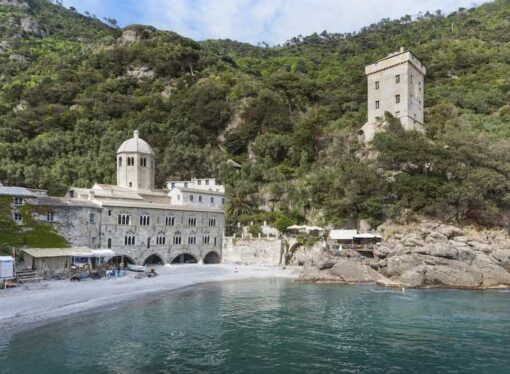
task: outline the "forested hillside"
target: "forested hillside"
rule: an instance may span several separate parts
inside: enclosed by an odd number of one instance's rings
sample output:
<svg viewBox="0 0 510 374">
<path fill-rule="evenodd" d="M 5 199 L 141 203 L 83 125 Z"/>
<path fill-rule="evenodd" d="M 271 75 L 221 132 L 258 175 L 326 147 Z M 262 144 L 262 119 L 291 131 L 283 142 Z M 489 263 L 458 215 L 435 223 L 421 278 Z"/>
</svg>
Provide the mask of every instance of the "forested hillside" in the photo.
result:
<svg viewBox="0 0 510 374">
<path fill-rule="evenodd" d="M 157 184 L 162 187 L 166 177 L 217 176 L 229 187 L 230 198 L 229 212 L 240 221 L 278 220 L 280 225 L 296 222 L 347 224 L 363 217 L 376 224 L 388 217 L 409 217 L 416 213 L 485 225 L 506 225 L 510 224 L 510 0 L 498 0 L 473 9 L 461 9 L 449 15 L 435 13 L 378 22 L 354 34 L 323 34 L 294 38 L 283 46 L 259 47 L 227 40 L 196 42 L 173 33 L 137 25 L 120 29 L 43 0 L 29 0 L 26 7 L 0 5 L 0 181 L 6 184 L 50 189 L 51 193 L 61 193 L 68 185 L 87 186 L 94 182 L 115 183 L 115 148 L 137 128 L 157 153 Z M 391 131 L 377 136 L 369 151 L 357 144 L 356 133 L 366 120 L 366 84 L 364 66 L 403 46 L 413 51 L 429 68 L 425 85 L 427 134 L 403 133 L 398 122 L 390 118 Z M 237 174 L 224 162 L 231 158 L 243 165 Z M 254 207 L 264 205 L 282 213 L 259 213 Z"/>
</svg>

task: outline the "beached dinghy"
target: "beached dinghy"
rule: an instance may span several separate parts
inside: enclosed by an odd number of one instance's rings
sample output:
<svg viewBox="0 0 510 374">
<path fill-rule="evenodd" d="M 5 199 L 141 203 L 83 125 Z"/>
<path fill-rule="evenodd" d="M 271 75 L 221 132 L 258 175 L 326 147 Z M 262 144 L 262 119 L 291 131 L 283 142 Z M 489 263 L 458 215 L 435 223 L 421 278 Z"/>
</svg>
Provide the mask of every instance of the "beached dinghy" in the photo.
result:
<svg viewBox="0 0 510 374">
<path fill-rule="evenodd" d="M 145 272 L 147 270 L 146 267 L 146 266 L 130 264 L 128 264 L 127 267 L 128 270 L 136 272 Z"/>
</svg>

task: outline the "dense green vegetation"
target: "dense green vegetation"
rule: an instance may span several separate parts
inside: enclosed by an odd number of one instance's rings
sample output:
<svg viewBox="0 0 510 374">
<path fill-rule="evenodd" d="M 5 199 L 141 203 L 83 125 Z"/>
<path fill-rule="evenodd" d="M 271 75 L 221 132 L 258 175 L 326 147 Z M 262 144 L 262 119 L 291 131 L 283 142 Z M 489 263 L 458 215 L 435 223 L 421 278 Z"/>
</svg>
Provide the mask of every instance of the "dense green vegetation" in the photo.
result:
<svg viewBox="0 0 510 374">
<path fill-rule="evenodd" d="M 0 196 L 0 253 L 11 254 L 11 247 L 17 247 L 26 246 L 34 248 L 64 248 L 70 245 L 60 236 L 49 223 L 41 222 L 32 218 L 32 213 L 45 213 L 44 208 L 29 205 L 25 205 L 19 209 L 23 219 L 23 223 L 18 225 L 13 221 L 11 207 L 12 197 L 8 196 Z"/>
<path fill-rule="evenodd" d="M 115 149 L 137 127 L 158 155 L 157 182 L 161 187 L 167 177 L 185 178 L 202 175 L 217 175 L 228 185 L 233 203 L 228 207 L 234 217 L 261 223 L 254 207 L 261 206 L 286 213 L 271 221 L 347 224 L 363 217 L 376 224 L 389 217 L 409 217 L 418 212 L 450 220 L 488 225 L 509 224 L 510 122 L 510 0 L 501 0 L 445 15 L 439 12 L 379 22 L 353 34 L 321 34 L 295 38 L 284 45 L 265 48 L 222 39 L 199 43 L 172 33 L 137 25 L 120 30 L 43 0 L 31 0 L 29 9 L 0 6 L 0 181 L 6 184 L 49 189 L 51 193 L 61 193 L 68 185 L 87 186 L 94 182 L 114 183 Z M 377 159 L 361 157 L 369 152 L 357 143 L 356 132 L 366 120 L 366 85 L 364 66 L 403 46 L 410 49 L 428 66 L 425 95 L 427 134 L 403 133 L 396 122 L 390 132 L 378 135 L 371 148 Z M 24 32 L 21 20 L 31 18 L 39 26 Z M 224 162 L 231 158 L 243 165 L 237 174 Z"/>
</svg>

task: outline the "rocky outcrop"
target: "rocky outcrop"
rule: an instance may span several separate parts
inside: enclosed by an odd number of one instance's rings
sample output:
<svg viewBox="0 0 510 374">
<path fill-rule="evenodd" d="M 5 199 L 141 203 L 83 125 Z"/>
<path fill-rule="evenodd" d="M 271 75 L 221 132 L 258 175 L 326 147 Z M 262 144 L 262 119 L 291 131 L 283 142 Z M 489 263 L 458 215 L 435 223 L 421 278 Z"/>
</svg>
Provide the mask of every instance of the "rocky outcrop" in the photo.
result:
<svg viewBox="0 0 510 374">
<path fill-rule="evenodd" d="M 155 74 L 155 72 L 149 68 L 145 66 L 141 66 L 139 67 L 133 67 L 128 70 L 126 74 L 127 76 L 140 80 L 146 79 L 150 79 L 154 78 Z"/>
<path fill-rule="evenodd" d="M 362 259 L 349 251 L 345 251 L 341 257 L 326 255 L 327 261 L 311 269 L 305 269 L 302 275 L 303 280 L 336 282 L 341 283 L 375 283 L 386 286 L 411 287 L 445 287 L 479 289 L 510 286 L 510 237 L 502 231 L 479 231 L 431 222 L 424 222 L 410 226 L 385 225 L 379 229 L 385 240 L 373 249 L 374 259 Z"/>
</svg>

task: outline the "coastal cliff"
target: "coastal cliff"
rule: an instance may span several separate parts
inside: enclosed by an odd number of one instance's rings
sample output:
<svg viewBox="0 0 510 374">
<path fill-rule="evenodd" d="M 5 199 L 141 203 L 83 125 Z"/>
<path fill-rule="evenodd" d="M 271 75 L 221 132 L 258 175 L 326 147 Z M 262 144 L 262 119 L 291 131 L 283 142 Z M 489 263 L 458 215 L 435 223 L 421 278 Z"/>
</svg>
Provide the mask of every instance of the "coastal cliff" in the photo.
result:
<svg viewBox="0 0 510 374">
<path fill-rule="evenodd" d="M 340 257 L 334 256 L 325 251 L 308 259 L 299 280 L 320 283 L 373 283 L 393 287 L 433 287 L 483 289 L 510 286 L 510 237 L 503 231 L 488 230 L 480 231 L 432 222 L 422 222 L 412 225 L 385 224 L 378 229 L 386 239 L 382 243 L 375 245 L 373 258 L 360 259 L 356 251 L 344 251 Z"/>
</svg>

